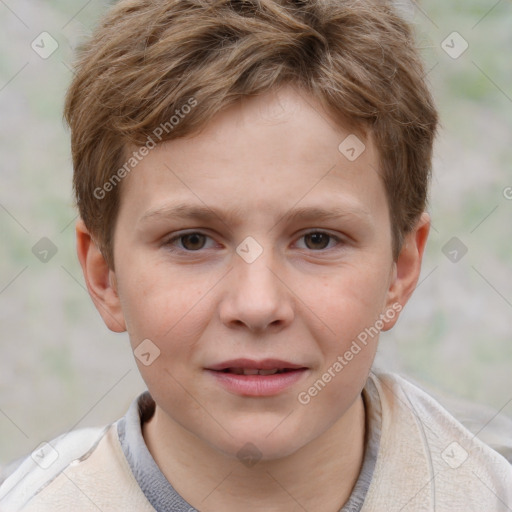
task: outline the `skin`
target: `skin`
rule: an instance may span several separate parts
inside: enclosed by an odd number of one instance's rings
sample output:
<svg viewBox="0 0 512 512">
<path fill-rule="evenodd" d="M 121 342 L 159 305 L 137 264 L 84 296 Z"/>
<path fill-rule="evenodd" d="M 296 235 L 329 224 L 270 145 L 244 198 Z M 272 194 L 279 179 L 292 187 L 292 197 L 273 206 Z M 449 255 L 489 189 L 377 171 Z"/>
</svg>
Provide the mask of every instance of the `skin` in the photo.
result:
<svg viewBox="0 0 512 512">
<path fill-rule="evenodd" d="M 379 157 L 371 139 L 365 140 L 366 150 L 352 163 L 337 148 L 351 131 L 335 123 L 313 98 L 288 86 L 279 91 L 244 100 L 221 112 L 196 135 L 167 142 L 154 149 L 122 183 L 122 199 L 114 237 L 115 270 L 109 269 L 81 220 L 76 227 L 78 254 L 89 292 L 107 326 L 115 332 L 128 331 L 133 349 L 149 338 L 161 353 L 148 367 L 136 361 L 157 406 L 154 417 L 142 428 L 149 449 L 165 476 L 188 502 L 201 511 L 282 511 L 315 510 L 338 511 L 349 497 L 360 470 L 364 448 L 365 413 L 361 394 L 373 361 L 379 336 L 375 336 L 306 406 L 298 402 L 299 393 L 309 389 L 365 329 L 374 326 L 380 315 L 397 305 L 405 305 L 417 282 L 431 220 L 423 213 L 414 230 L 407 235 L 398 259 L 393 261 L 389 212 L 383 184 L 378 174 Z M 238 356 L 253 359 L 277 358 L 309 368 L 301 380 L 285 391 L 272 397 L 246 397 L 227 392 L 204 368 Z M 161 213 L 177 201 L 217 211 L 210 219 L 188 219 Z M 340 207 L 345 213 L 334 219 L 286 217 L 292 210 L 310 205 L 329 210 Z M 250 235 L 264 250 L 254 262 L 248 263 L 235 252 L 238 245 Z M 262 458 L 250 468 L 242 463 L 236 453 L 249 442 L 256 446 Z M 207 235 L 171 239 L 187 230 Z M 320 230 L 340 239 L 307 235 Z M 383 324 L 383 331 L 392 328 L 399 315 Z M 238 209 L 238 215 L 230 216 L 225 211 Z"/>
</svg>

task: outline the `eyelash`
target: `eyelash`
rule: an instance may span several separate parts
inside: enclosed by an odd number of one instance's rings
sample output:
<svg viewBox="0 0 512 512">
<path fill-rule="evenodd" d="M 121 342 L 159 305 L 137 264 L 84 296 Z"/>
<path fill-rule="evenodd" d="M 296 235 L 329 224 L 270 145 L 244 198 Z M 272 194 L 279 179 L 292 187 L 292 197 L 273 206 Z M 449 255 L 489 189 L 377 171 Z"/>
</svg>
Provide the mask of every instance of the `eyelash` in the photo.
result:
<svg viewBox="0 0 512 512">
<path fill-rule="evenodd" d="M 187 236 L 194 235 L 200 235 L 210 239 L 212 238 L 210 236 L 200 231 L 189 231 L 191 232 L 181 233 L 170 238 L 165 240 L 162 245 L 166 247 L 171 251 L 182 251 L 188 253 L 197 253 L 202 252 L 203 248 L 195 250 L 188 250 L 182 247 L 173 247 L 173 243 Z M 320 230 L 313 230 L 303 234 L 299 239 L 301 239 L 308 235 L 317 234 L 321 234 L 329 237 L 329 241 L 334 240 L 338 246 L 343 244 L 345 242 L 341 238 L 326 231 Z M 314 249 L 305 249 L 310 251 L 319 253 L 322 252 L 326 252 L 334 247 L 316 250 Z"/>
</svg>

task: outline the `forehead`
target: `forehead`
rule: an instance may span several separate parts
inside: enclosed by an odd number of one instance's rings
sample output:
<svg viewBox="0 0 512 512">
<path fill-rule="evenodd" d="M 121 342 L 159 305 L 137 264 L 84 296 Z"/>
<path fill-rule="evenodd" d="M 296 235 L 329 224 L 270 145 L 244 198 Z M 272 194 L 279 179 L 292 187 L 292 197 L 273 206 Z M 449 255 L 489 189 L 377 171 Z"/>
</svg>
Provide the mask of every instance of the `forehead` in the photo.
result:
<svg viewBox="0 0 512 512">
<path fill-rule="evenodd" d="M 245 99 L 220 112 L 196 134 L 157 145 L 137 166 L 124 181 L 121 203 L 121 213 L 125 204 L 129 203 L 133 221 L 163 208 L 171 201 L 187 202 L 206 208 L 210 205 L 228 205 L 233 211 L 251 211 L 258 214 L 290 208 L 294 203 L 304 208 L 310 200 L 320 204 L 330 198 L 341 207 L 369 212 L 386 206 L 384 189 L 379 176 L 378 156 L 371 137 L 364 139 L 349 128 L 336 123 L 313 97 L 290 87 Z"/>
</svg>

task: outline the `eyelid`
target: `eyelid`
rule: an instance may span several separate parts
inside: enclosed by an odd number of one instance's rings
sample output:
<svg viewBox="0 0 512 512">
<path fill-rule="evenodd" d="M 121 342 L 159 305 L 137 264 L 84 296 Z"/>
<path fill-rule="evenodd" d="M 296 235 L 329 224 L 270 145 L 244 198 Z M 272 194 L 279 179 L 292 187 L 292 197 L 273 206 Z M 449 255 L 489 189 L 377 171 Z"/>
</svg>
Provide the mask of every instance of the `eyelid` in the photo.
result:
<svg viewBox="0 0 512 512">
<path fill-rule="evenodd" d="M 172 247 L 171 251 L 178 251 L 190 254 L 203 252 L 206 248 L 202 248 L 195 251 L 172 246 L 174 242 L 187 235 L 196 234 L 206 237 L 207 239 L 214 240 L 214 238 L 201 229 L 192 229 L 175 232 L 169 236 L 164 238 L 161 246 Z M 337 235 L 327 230 L 319 228 L 309 228 L 309 229 L 300 233 L 297 238 L 298 241 L 309 234 L 314 234 L 318 233 L 327 235 L 331 239 L 337 241 L 336 246 L 329 249 L 321 249 L 317 250 L 305 248 L 300 250 L 307 250 L 316 253 L 320 253 L 327 252 L 341 245 L 345 245 L 347 241 L 343 236 Z"/>
<path fill-rule="evenodd" d="M 186 230 L 175 232 L 168 236 L 164 237 L 161 245 L 167 247 L 173 247 L 171 250 L 177 250 L 188 253 L 200 252 L 205 249 L 200 249 L 196 251 L 187 250 L 179 247 L 174 248 L 173 245 L 173 241 L 174 242 L 188 235 L 197 234 L 205 237 L 208 239 L 213 240 L 213 237 L 208 234 L 202 230 L 198 229 L 190 229 Z"/>
<path fill-rule="evenodd" d="M 318 233 L 326 235 L 337 242 L 336 246 L 329 249 L 314 250 L 305 248 L 314 253 L 319 253 L 326 252 L 330 250 L 335 249 L 337 246 L 346 244 L 346 239 L 339 235 L 334 234 L 327 230 L 319 228 L 315 229 L 313 228 L 301 233 L 298 238 L 299 240 L 309 234 L 314 234 Z"/>
</svg>

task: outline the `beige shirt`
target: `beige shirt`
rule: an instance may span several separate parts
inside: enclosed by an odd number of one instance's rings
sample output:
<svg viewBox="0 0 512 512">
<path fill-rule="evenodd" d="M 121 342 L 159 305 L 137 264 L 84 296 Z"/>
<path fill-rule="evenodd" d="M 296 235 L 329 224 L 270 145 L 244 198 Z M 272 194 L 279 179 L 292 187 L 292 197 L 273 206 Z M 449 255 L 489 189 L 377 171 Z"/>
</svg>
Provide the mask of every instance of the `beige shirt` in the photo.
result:
<svg viewBox="0 0 512 512">
<path fill-rule="evenodd" d="M 378 375 L 372 374 L 369 399 L 380 401 L 382 417 L 380 444 L 374 471 L 361 512 L 403 512 L 410 511 L 491 512 L 512 511 L 512 467 L 503 457 L 483 443 L 467 430 L 426 393 L 397 375 L 386 374 Z M 56 457 L 50 448 L 36 464 L 37 455 L 27 458 L 21 465 L 0 487 L 0 512 L 12 512 L 22 510 L 26 512 L 112 511 L 143 512 L 154 510 L 134 478 L 120 444 L 116 423 L 104 430 L 90 429 L 73 432 L 51 443 L 59 457 L 45 470 L 45 457 Z M 317 510 L 323 510 L 320 502 Z"/>
</svg>

